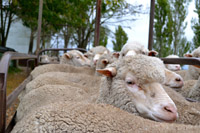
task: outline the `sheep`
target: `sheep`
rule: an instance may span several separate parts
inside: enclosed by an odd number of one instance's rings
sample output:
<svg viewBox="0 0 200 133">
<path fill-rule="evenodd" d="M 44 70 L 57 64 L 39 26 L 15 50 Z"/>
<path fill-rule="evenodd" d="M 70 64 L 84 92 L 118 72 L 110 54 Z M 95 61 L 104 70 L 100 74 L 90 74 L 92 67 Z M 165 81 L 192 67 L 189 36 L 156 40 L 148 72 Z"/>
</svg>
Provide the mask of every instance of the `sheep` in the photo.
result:
<svg viewBox="0 0 200 133">
<path fill-rule="evenodd" d="M 181 70 L 181 68 L 180 64 L 165 64 L 166 68 L 173 71 L 177 71 Z M 179 58 L 179 56 L 175 55 L 170 55 L 165 58 Z"/>
<path fill-rule="evenodd" d="M 107 65 L 112 63 L 118 59 L 119 55 L 119 53 L 115 52 L 110 52 L 109 54 L 105 54 L 101 56 L 98 60 L 96 64 L 96 69 L 102 69 L 106 67 Z M 99 76 L 102 74 L 100 74 L 97 72 L 94 74 Z"/>
<path fill-rule="evenodd" d="M 91 63 L 90 66 L 93 68 L 97 67 L 96 66 L 96 64 L 100 57 L 105 54 L 109 54 L 110 52 L 108 49 L 103 46 L 98 46 L 94 47 L 91 49 L 86 53 L 85 52 L 85 56 L 86 56 L 90 59 Z"/>
<path fill-rule="evenodd" d="M 138 42 L 133 42 L 131 43 L 126 43 L 122 48 L 120 52 L 120 58 L 125 57 L 123 56 L 131 55 L 142 54 L 150 56 L 155 56 L 159 53 L 155 51 L 150 51 L 146 48 L 143 46 L 145 45 L 143 45 Z"/>
<path fill-rule="evenodd" d="M 74 102 L 70 102 L 64 101 L 66 102 L 61 102 L 51 103 L 45 106 L 41 107 L 24 117 L 21 121 L 17 122 L 13 129 L 10 133 L 18 133 L 31 132 L 35 133 L 42 132 L 72 132 L 74 133 L 79 132 L 83 133 L 88 132 L 97 132 L 120 133 L 118 132 L 126 133 L 130 133 L 134 132 L 143 133 L 156 132 L 154 133 L 166 132 L 189 133 L 187 132 L 194 133 L 198 133 L 200 130 L 200 126 L 196 126 L 179 124 L 175 124 L 161 123 L 142 118 L 134 115 L 127 112 L 114 107 L 110 105 L 100 104 L 82 103 Z"/>
<path fill-rule="evenodd" d="M 83 55 L 84 54 L 77 50 L 72 50 L 68 52 L 63 54 L 63 55 L 60 60 L 60 64 L 67 64 L 75 66 L 90 66 L 90 60 Z"/>
<path fill-rule="evenodd" d="M 186 80 L 198 80 L 200 73 L 200 68 L 199 67 L 194 65 L 195 66 L 190 65 L 188 69 L 185 73 L 183 79 Z M 194 57 L 199 58 L 200 56 L 200 47 L 198 47 L 198 48 L 192 51 L 192 53 L 186 54 L 183 55 L 186 57 Z"/>
<path fill-rule="evenodd" d="M 65 64 L 48 64 L 40 66 L 37 67 L 32 71 L 30 75 L 31 75 L 33 79 L 34 79 L 41 74 L 48 72 L 60 72 L 75 73 L 84 73 L 88 75 L 95 75 L 95 70 L 94 70 L 89 67 L 77 67 Z"/>
<path fill-rule="evenodd" d="M 199 77 L 195 84 L 193 86 L 190 90 L 188 96 L 188 98 L 190 98 L 194 100 L 200 101 L 200 77 Z"/>
<path fill-rule="evenodd" d="M 181 93 L 181 95 L 185 97 L 186 98 L 187 98 L 189 93 L 191 89 L 191 87 L 192 89 L 195 84 L 196 84 L 197 80 L 186 80 L 188 81 L 184 81 L 184 86 L 177 92 Z"/>
<path fill-rule="evenodd" d="M 168 95 L 171 97 L 174 102 L 176 106 L 178 111 L 179 117 L 176 121 L 176 123 L 182 124 L 199 125 L 200 125 L 200 104 L 198 103 L 191 103 L 186 100 L 182 95 L 171 88 L 166 86 L 163 86 Z"/>
<path fill-rule="evenodd" d="M 87 89 L 80 85 L 76 84 L 72 84 L 68 85 L 45 85 L 31 91 L 31 92 L 24 96 L 25 97 L 21 100 L 17 109 L 16 121 L 18 121 L 22 119 L 22 117 L 35 110 L 39 107 L 43 106 L 49 103 L 52 103 L 56 101 L 72 101 L 76 102 L 80 101 L 82 102 L 91 99 L 88 97 L 90 97 L 89 93 L 86 92 Z"/>
<path fill-rule="evenodd" d="M 165 69 L 165 77 L 166 75 L 165 80 L 163 84 L 172 88 L 178 91 L 182 88 L 180 87 L 183 87 L 184 83 L 182 77 L 178 74 L 174 72 L 167 69 Z"/>
<path fill-rule="evenodd" d="M 55 72 L 49 72 L 40 75 L 26 85 L 26 87 L 24 91 L 20 93 L 20 94 L 18 97 L 20 101 L 22 100 L 25 95 L 26 94 L 33 90 L 38 88 L 44 85 L 64 85 L 71 85 L 78 84 L 82 86 L 82 87 L 86 87 L 89 89 L 84 91 L 88 92 L 91 91 L 91 92 L 89 93 L 94 94 L 96 89 L 94 88 L 99 88 L 100 84 L 100 77 L 87 75 L 79 73 L 73 74 L 75 73 L 71 73 Z"/>
<path fill-rule="evenodd" d="M 106 76 L 102 78 L 100 87 L 99 96 L 96 103 L 103 103 L 110 104 L 114 106 L 127 111 L 128 112 L 158 121 L 164 121 L 171 122 L 177 119 L 178 116 L 176 107 L 174 103 L 164 90 L 161 84 L 165 79 L 165 67 L 163 63 L 160 59 L 139 54 L 134 56 L 127 56 L 114 62 L 114 63 L 108 65 L 105 69 L 96 70 L 100 73 Z"/>
</svg>

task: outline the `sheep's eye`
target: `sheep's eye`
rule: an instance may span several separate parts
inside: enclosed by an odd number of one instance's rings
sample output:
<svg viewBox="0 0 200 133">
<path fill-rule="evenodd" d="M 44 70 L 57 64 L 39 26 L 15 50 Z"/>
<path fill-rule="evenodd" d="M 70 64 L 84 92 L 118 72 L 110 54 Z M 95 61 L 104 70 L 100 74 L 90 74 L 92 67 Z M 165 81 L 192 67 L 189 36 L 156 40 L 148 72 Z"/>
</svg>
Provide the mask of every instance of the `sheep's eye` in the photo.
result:
<svg viewBox="0 0 200 133">
<path fill-rule="evenodd" d="M 145 52 L 144 51 L 141 53 L 145 55 Z"/>
<path fill-rule="evenodd" d="M 81 57 L 78 56 L 75 58 L 79 59 Z"/>
<path fill-rule="evenodd" d="M 125 82 L 129 85 L 134 85 L 136 83 L 132 81 L 130 81 Z"/>
<path fill-rule="evenodd" d="M 122 54 L 122 56 L 125 56 L 125 54 Z"/>
</svg>

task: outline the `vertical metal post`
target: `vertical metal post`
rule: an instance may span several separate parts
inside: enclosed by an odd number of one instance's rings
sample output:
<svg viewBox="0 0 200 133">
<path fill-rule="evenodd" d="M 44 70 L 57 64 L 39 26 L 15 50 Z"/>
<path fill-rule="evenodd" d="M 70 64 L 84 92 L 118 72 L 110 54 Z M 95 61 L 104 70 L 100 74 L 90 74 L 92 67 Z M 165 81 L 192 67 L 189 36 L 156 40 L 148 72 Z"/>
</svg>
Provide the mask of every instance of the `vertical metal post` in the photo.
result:
<svg viewBox="0 0 200 133">
<path fill-rule="evenodd" d="M 37 55 L 40 49 L 40 39 L 41 31 L 42 17 L 43 4 L 43 0 L 39 0 L 39 7 L 38 20 L 38 28 L 37 41 L 36 53 Z"/>
<path fill-rule="evenodd" d="M 0 133 L 4 133 L 5 132 L 6 124 L 6 91 L 5 86 L 6 84 L 4 82 L 5 75 L 4 73 L 0 73 Z"/>
<path fill-rule="evenodd" d="M 149 33 L 148 48 L 150 50 L 152 50 L 153 40 L 153 32 L 154 20 L 154 16 L 155 4 L 155 0 L 151 0 L 150 14 L 149 25 Z"/>
<path fill-rule="evenodd" d="M 101 11 L 101 0 L 97 0 L 96 5 L 96 15 L 95 30 L 95 35 L 94 42 L 94 46 L 98 46 L 99 45 L 100 31 L 100 25 Z"/>
</svg>

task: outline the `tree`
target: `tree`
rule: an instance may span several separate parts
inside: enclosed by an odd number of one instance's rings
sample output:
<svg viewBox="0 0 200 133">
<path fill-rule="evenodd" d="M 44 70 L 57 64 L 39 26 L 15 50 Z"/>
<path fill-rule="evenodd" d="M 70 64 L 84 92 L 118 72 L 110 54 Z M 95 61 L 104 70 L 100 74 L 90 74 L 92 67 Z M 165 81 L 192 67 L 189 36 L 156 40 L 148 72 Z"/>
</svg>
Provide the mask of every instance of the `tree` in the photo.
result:
<svg viewBox="0 0 200 133">
<path fill-rule="evenodd" d="M 1 0 L 0 5 L 1 23 L 0 21 L 0 45 L 5 47 L 11 25 L 14 21 L 15 20 L 15 16 L 14 16 L 16 9 L 17 0 Z"/>
<path fill-rule="evenodd" d="M 184 31 L 187 25 L 186 21 L 185 23 L 184 21 L 186 17 L 187 13 L 187 9 L 189 4 L 190 1 L 191 3 L 191 0 L 169 0 L 170 2 L 170 9 L 172 13 L 172 23 L 173 21 L 172 30 L 172 38 L 173 38 L 172 42 L 173 54 L 178 54 L 176 55 L 180 54 L 177 52 L 180 51 L 182 49 L 181 42 L 181 41 L 184 36 Z"/>
<path fill-rule="evenodd" d="M 196 12 L 198 16 L 198 18 L 196 19 L 192 19 L 192 24 L 193 22 L 192 28 L 194 32 L 195 36 L 194 34 L 193 41 L 195 49 L 196 48 L 200 46 L 200 0 L 195 0 L 195 4 L 196 10 L 193 12 Z"/>
<path fill-rule="evenodd" d="M 154 29 L 154 43 L 153 48 L 157 51 L 159 52 L 159 57 L 164 57 L 170 54 L 172 54 L 171 47 L 172 38 L 171 34 L 172 30 L 172 21 L 170 9 L 170 4 L 169 6 L 168 0 L 157 0 L 155 4 L 155 13 L 154 22 L 155 20 Z"/>
<path fill-rule="evenodd" d="M 99 45 L 106 47 L 107 45 L 108 40 L 108 36 L 110 32 L 110 30 L 106 27 L 101 26 L 100 29 L 100 36 Z"/>
<path fill-rule="evenodd" d="M 128 39 L 127 35 L 121 26 L 119 25 L 117 30 L 116 28 L 115 35 L 115 41 L 113 40 L 112 42 L 114 47 L 112 48 L 116 51 L 121 51 L 121 49 L 125 43 L 126 43 Z"/>
</svg>

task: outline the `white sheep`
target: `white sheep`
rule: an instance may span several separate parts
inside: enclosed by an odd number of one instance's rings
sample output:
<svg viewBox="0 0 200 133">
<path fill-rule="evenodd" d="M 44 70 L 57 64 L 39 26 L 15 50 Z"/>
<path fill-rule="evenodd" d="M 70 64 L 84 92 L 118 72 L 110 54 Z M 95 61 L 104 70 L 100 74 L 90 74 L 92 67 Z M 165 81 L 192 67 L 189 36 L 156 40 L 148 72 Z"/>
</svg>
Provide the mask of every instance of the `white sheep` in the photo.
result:
<svg viewBox="0 0 200 133">
<path fill-rule="evenodd" d="M 132 55 L 141 54 L 151 56 L 155 56 L 159 53 L 155 51 L 150 51 L 146 48 L 143 46 L 145 45 L 143 45 L 138 42 L 130 42 L 132 43 L 128 43 L 123 46 L 120 52 L 120 58 L 121 58 L 128 55 Z"/>
<path fill-rule="evenodd" d="M 189 67 L 187 71 L 184 72 L 186 73 L 182 75 L 184 75 L 183 79 L 186 80 L 198 80 L 200 74 L 200 70 L 199 66 L 191 65 L 189 65 Z M 199 58 L 200 56 L 200 47 L 198 47 L 198 48 L 192 51 L 192 53 L 186 54 L 183 55 L 186 57 L 194 57 Z"/>
<path fill-rule="evenodd" d="M 131 114 L 127 112 L 114 107 L 110 105 L 100 104 L 96 104 L 65 102 L 59 102 L 57 103 L 52 103 L 46 106 L 41 107 L 24 117 L 21 121 L 17 122 L 11 133 L 21 133 L 30 132 L 34 133 L 43 132 L 53 132 L 57 133 L 58 132 L 81 133 L 92 132 L 99 133 L 103 132 L 112 133 L 132 133 L 136 132 L 141 133 L 147 133 L 151 132 L 156 133 L 166 132 L 171 133 L 169 132 L 178 133 L 199 133 L 200 129 L 200 126 L 185 125 L 181 124 L 163 123 L 153 121 L 136 116 Z"/>
<path fill-rule="evenodd" d="M 20 101 L 21 101 L 26 94 L 33 90 L 45 85 L 73 85 L 78 84 L 83 87 L 87 87 L 89 89 L 85 91 L 87 92 L 92 91 L 89 93 L 92 93 L 94 91 L 95 94 L 95 88 L 99 88 L 100 84 L 100 77 L 96 76 L 94 76 L 78 73 L 73 73 L 55 72 L 49 72 L 42 74 L 38 76 L 33 80 L 27 84 L 25 90 L 21 92 L 19 96 L 18 97 Z"/>
<path fill-rule="evenodd" d="M 31 75 L 33 79 L 40 75 L 41 74 L 48 72 L 59 72 L 74 73 L 83 73 L 89 75 L 95 75 L 95 71 L 89 67 L 77 67 L 65 64 L 49 64 L 45 65 L 42 65 L 35 68 L 31 73 Z"/>
<path fill-rule="evenodd" d="M 177 71 L 181 70 L 181 68 L 180 64 L 165 64 L 166 68 L 173 71 Z M 179 56 L 175 55 L 170 55 L 165 58 L 179 58 Z"/>
<path fill-rule="evenodd" d="M 91 49 L 86 53 L 85 52 L 85 56 L 86 56 L 90 59 L 91 63 L 90 66 L 93 68 L 95 68 L 97 62 L 101 56 L 105 54 L 109 54 L 110 52 L 106 47 L 102 46 L 97 46 L 95 47 L 94 47 Z"/>
<path fill-rule="evenodd" d="M 192 99 L 195 100 L 200 101 L 200 76 L 194 85 L 193 85 L 189 92 L 188 96 L 187 97 Z"/>
<path fill-rule="evenodd" d="M 164 90 L 161 84 L 165 79 L 165 67 L 163 63 L 160 59 L 139 54 L 134 56 L 127 56 L 121 59 L 120 59 L 109 65 L 104 69 L 96 70 L 107 77 L 102 78 L 100 90 L 100 94 L 98 98 L 97 103 L 104 103 L 113 105 L 119 108 L 138 115 L 152 119 L 158 121 L 167 121 L 167 122 L 176 120 L 178 116 L 176 107 L 174 103 Z"/>
<path fill-rule="evenodd" d="M 90 66 L 90 60 L 84 56 L 84 54 L 77 50 L 72 50 L 68 52 L 63 54 L 63 55 L 60 60 L 60 64 L 67 64 L 75 66 Z"/>
<path fill-rule="evenodd" d="M 17 109 L 16 121 L 17 121 L 21 120 L 23 116 L 25 116 L 35 110 L 39 107 L 55 102 L 60 101 L 68 101 L 81 102 L 85 101 L 90 100 L 90 97 L 91 93 L 87 93 L 87 88 L 77 84 L 71 84 L 69 85 L 45 85 L 31 91 L 29 92 L 31 93 L 26 94 L 22 100 L 21 100 Z"/>
</svg>

